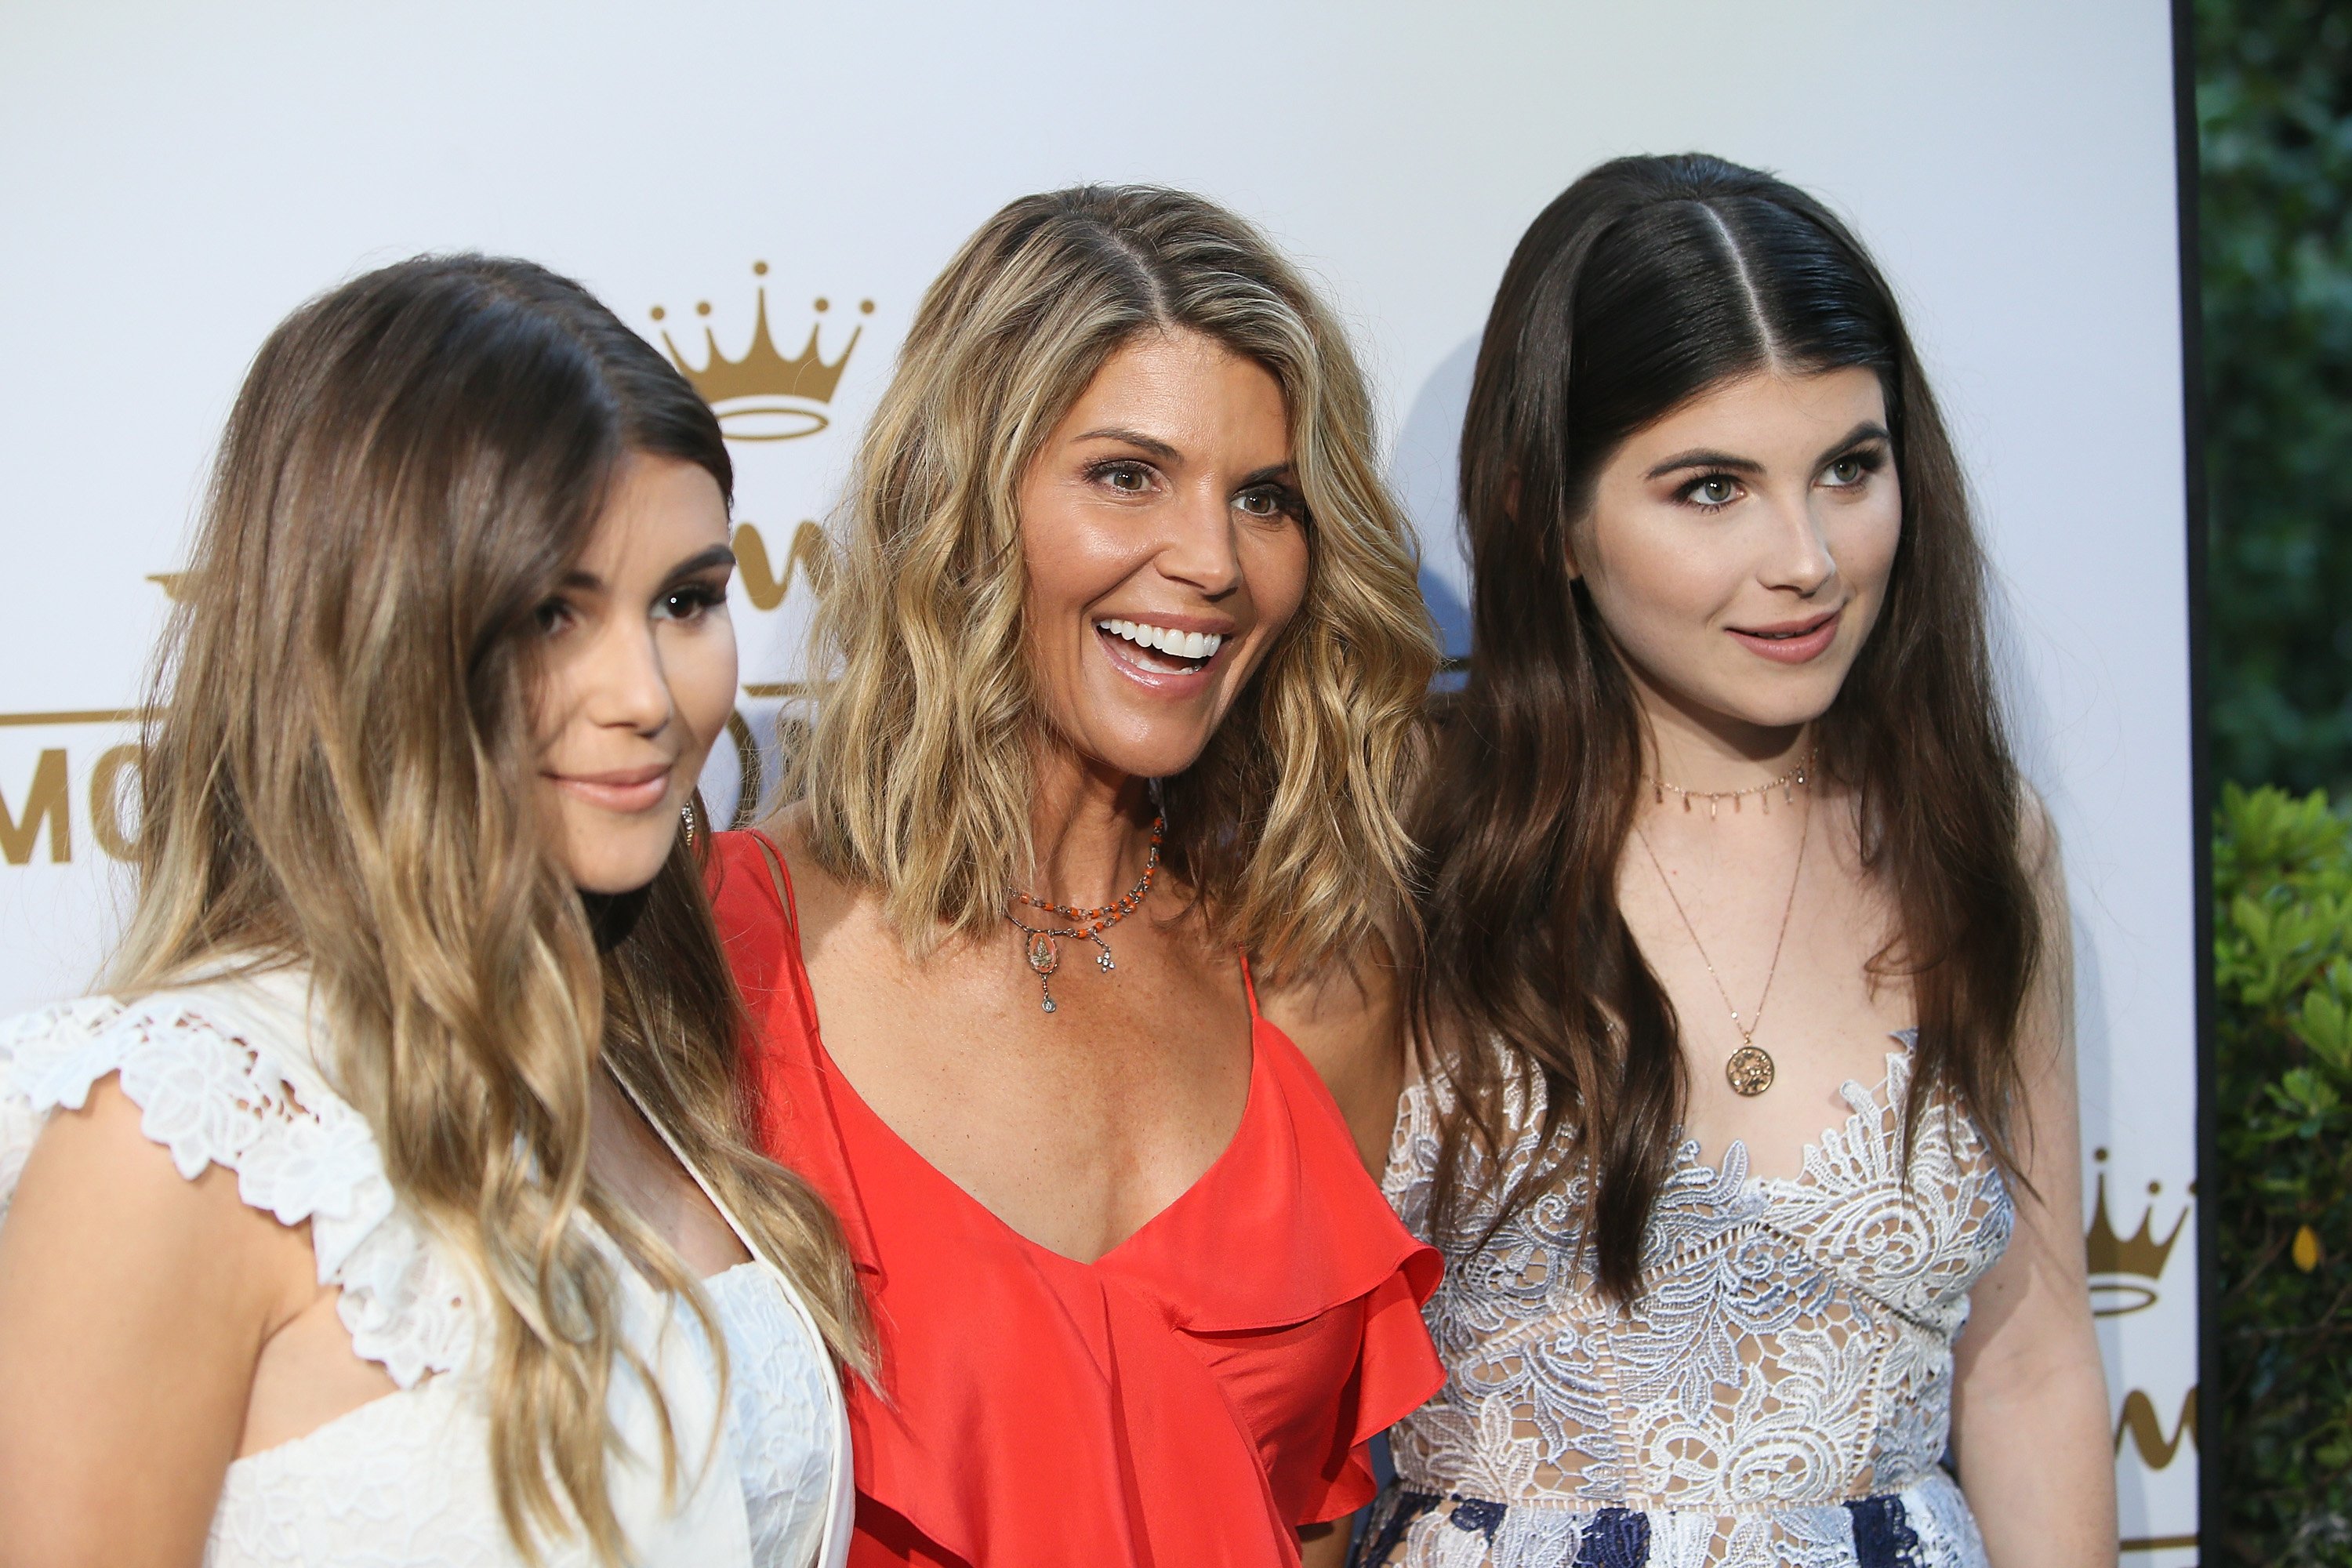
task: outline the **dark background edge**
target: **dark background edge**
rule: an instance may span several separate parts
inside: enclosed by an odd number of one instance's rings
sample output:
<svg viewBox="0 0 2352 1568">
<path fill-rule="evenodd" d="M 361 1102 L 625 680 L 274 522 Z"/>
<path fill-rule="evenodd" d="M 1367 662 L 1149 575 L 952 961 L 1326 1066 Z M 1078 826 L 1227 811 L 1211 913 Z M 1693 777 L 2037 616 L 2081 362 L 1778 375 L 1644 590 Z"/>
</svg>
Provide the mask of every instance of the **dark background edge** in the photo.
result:
<svg viewBox="0 0 2352 1568">
<path fill-rule="evenodd" d="M 2196 995 L 2196 1094 L 2198 1393 L 2195 1446 L 2199 1469 L 2199 1553 L 2201 1562 L 2218 1562 L 2221 1518 L 2221 1412 L 2216 1227 L 2205 1221 L 2205 1197 L 2221 1175 L 2216 1152 L 2216 1086 L 2211 839 L 2214 797 L 2208 739 L 2205 602 L 2208 545 L 2203 443 L 2204 403 L 2200 213 L 2200 162 L 2193 0 L 2171 0 L 2181 331 L 2187 595 Z"/>
</svg>

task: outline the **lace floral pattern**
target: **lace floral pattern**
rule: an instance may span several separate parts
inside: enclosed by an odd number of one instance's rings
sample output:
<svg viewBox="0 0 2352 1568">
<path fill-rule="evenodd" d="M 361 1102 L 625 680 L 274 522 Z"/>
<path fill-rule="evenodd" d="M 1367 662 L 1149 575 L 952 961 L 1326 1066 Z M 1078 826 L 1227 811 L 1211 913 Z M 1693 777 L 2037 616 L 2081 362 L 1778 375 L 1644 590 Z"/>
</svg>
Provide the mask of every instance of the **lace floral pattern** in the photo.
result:
<svg viewBox="0 0 2352 1568">
<path fill-rule="evenodd" d="M 1620 1561 L 1587 1544 L 1607 1519 L 1640 1521 L 1643 1563 L 1852 1564 L 1876 1561 L 1870 1507 L 1884 1500 L 1921 1544 L 1903 1550 L 1922 1565 L 1980 1560 L 1965 1503 L 1937 1465 L 1948 1437 L 1953 1341 L 1967 1316 L 1969 1289 L 2003 1252 L 2014 1220 L 2009 1194 L 1973 1127 L 1958 1113 L 1931 1110 L 1916 1132 L 1906 1186 L 1896 1152 L 1911 1066 L 1907 1049 L 1890 1053 L 1882 1091 L 1846 1083 L 1847 1121 L 1809 1149 L 1800 1176 L 1754 1180 L 1739 1143 L 1711 1169 L 1686 1142 L 1659 1199 L 1643 1250 L 1643 1295 L 1628 1309 L 1612 1308 L 1594 1292 L 1577 1222 L 1580 1179 L 1528 1206 L 1475 1255 L 1455 1255 L 1426 1316 L 1450 1372 L 1446 1389 L 1390 1434 L 1400 1481 L 1381 1507 L 1395 1538 L 1377 1563 L 1507 1565 Z M 1426 1084 L 1407 1093 L 1385 1188 L 1409 1226 L 1427 1237 L 1439 1102 Z M 1470 1190 L 1498 1194 L 1534 1157 L 1538 1104 L 1523 1093 L 1504 1108 L 1520 1138 L 1496 1166 L 1471 1173 Z"/>
<path fill-rule="evenodd" d="M 86 1105 L 92 1086 L 112 1072 L 141 1111 L 141 1128 L 191 1180 L 213 1163 L 235 1173 L 242 1200 L 290 1226 L 309 1221 L 320 1285 L 340 1287 L 339 1311 L 357 1355 L 383 1363 L 400 1387 L 299 1437 L 229 1465 L 205 1558 L 212 1568 L 363 1562 L 391 1568 L 510 1568 L 520 1562 L 505 1532 L 490 1479 L 482 1381 L 470 1363 L 476 1324 L 465 1278 L 395 1198 L 366 1121 L 335 1093 L 308 1049 L 307 998 L 299 979 L 272 976 L 156 994 L 129 1005 L 91 997 L 0 1022 L 0 1219 L 48 1113 Z M 723 1442 L 743 1497 L 731 1539 L 751 1548 L 714 1552 L 708 1536 L 683 1542 L 685 1561 L 802 1567 L 817 1560 L 832 1474 L 831 1364 L 797 1318 L 780 1276 L 750 1263 L 709 1281 L 731 1372 Z M 585 1568 L 594 1554 L 577 1539 L 541 1542 L 544 1568 Z M 690 1337 L 708 1380 L 717 1367 L 683 1306 L 658 1300 L 657 1309 Z M 721 1510 L 718 1542 L 724 1549 L 730 1527 Z"/>
<path fill-rule="evenodd" d="M 729 1411 L 740 1476 L 747 1504 L 753 1559 L 758 1563 L 798 1563 L 814 1561 L 832 1477 L 829 1458 L 828 1364 L 810 1352 L 803 1328 L 765 1265 L 743 1264 L 705 1282 L 729 1350 Z"/>
<path fill-rule="evenodd" d="M 217 1021 L 221 1003 L 196 994 L 163 993 L 127 1005 L 100 996 L 42 1010 L 0 1024 L 0 1080 L 14 1089 L 12 1110 L 32 1133 L 54 1108 L 79 1109 L 95 1082 L 117 1071 L 124 1092 L 142 1108 L 142 1131 L 170 1152 L 180 1173 L 192 1180 L 212 1163 L 236 1173 L 242 1200 L 290 1226 L 310 1221 L 320 1284 L 341 1287 L 339 1311 L 359 1356 L 383 1363 L 402 1388 L 463 1365 L 472 1347 L 473 1318 L 464 1281 L 394 1200 L 371 1131 L 358 1113 L 333 1093 L 309 1056 L 286 1045 L 286 1032 Z M 9 1136 L 16 1168 L 0 1165 L 0 1215 L 32 1140 Z"/>
</svg>

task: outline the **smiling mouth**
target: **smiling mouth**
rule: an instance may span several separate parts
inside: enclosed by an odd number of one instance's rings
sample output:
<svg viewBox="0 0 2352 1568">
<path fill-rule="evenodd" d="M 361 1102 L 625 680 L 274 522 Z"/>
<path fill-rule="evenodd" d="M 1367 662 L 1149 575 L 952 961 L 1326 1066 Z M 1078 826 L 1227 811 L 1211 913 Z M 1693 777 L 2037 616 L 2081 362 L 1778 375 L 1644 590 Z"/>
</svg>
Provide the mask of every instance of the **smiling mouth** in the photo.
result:
<svg viewBox="0 0 2352 1568">
<path fill-rule="evenodd" d="M 551 773 L 547 775 L 561 790 L 590 805 L 622 815 L 638 815 L 663 805 L 670 788 L 672 764 L 663 764 L 591 774 Z"/>
<path fill-rule="evenodd" d="M 1777 663 L 1792 664 L 1807 663 L 1827 649 L 1835 639 L 1843 613 L 1843 605 L 1807 622 L 1762 630 L 1727 628 L 1731 636 L 1758 655 Z"/>
<path fill-rule="evenodd" d="M 1096 629 L 1113 656 L 1144 672 L 1158 675 L 1187 675 L 1203 672 L 1213 660 L 1226 638 L 1218 633 L 1188 632 L 1120 619 L 1097 621 Z"/>
</svg>

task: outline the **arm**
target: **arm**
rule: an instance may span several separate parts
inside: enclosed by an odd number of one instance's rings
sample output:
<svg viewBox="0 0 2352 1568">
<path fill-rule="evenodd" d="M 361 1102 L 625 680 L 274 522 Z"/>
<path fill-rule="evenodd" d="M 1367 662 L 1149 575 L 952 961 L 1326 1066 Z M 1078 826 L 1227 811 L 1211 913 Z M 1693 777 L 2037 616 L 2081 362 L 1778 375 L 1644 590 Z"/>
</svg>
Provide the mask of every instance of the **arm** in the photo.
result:
<svg viewBox="0 0 2352 1568">
<path fill-rule="evenodd" d="M 1954 1423 L 1959 1476 L 1994 1568 L 2072 1568 L 2116 1561 L 2116 1521 L 2112 1436 L 2103 1364 L 2090 1314 L 2084 1248 L 2069 919 L 2059 855 L 2046 819 L 2035 809 L 2027 836 L 2045 930 L 2044 963 L 2020 1037 L 2027 1098 L 2016 1152 L 2034 1192 L 2017 1191 L 2017 1226 L 2007 1252 L 1971 1292 L 1971 1316 L 1956 1347 Z"/>
<path fill-rule="evenodd" d="M 35 1144 L 0 1228 L 0 1568 L 198 1563 L 228 1464 L 237 1453 L 259 1350 L 286 1310 L 289 1256 L 309 1260 L 303 1236 L 239 1201 L 234 1173 L 214 1165 L 191 1183 L 140 1129 L 140 1110 L 110 1078 L 96 1086 L 83 1110 L 53 1114 Z"/>
<path fill-rule="evenodd" d="M 1260 990 L 1261 1013 L 1287 1035 L 1317 1069 L 1348 1122 L 1366 1167 L 1377 1181 L 1384 1170 L 1404 1080 L 1405 1061 L 1400 979 L 1386 942 L 1376 936 L 1364 952 L 1347 963 L 1333 963 L 1312 975 Z"/>
<path fill-rule="evenodd" d="M 1299 1529 L 1302 1568 L 1345 1568 L 1350 1543 L 1350 1520 L 1341 1519 Z"/>
</svg>

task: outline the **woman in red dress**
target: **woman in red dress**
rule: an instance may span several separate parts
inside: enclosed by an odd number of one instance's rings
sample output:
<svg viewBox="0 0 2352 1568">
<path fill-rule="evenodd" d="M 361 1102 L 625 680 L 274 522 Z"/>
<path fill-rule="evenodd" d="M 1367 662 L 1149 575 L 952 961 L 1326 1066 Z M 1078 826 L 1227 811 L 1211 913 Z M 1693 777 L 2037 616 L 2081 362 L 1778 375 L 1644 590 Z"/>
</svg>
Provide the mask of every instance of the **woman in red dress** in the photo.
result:
<svg viewBox="0 0 2352 1568">
<path fill-rule="evenodd" d="M 1329 313 L 1252 227 L 1201 199 L 1162 190 L 1086 188 L 1019 200 L 982 228 L 928 293 L 859 457 L 846 542 L 820 616 L 813 668 L 831 672 L 783 808 L 759 833 L 718 835 L 715 890 L 720 926 L 761 1032 L 753 1085 L 770 1152 L 814 1180 L 839 1213 L 874 1311 L 877 1382 L 853 1391 L 859 1504 L 854 1563 L 1265 1565 L 1339 1560 L 1349 1515 L 1374 1493 L 1364 1444 L 1443 1381 L 1418 1310 L 1436 1284 L 1437 1258 L 1400 1228 L 1365 1171 L 1385 1154 L 1402 1069 L 1384 931 L 1404 903 L 1397 792 L 1434 654 L 1405 521 L 1380 483 L 1363 382 Z"/>
</svg>

